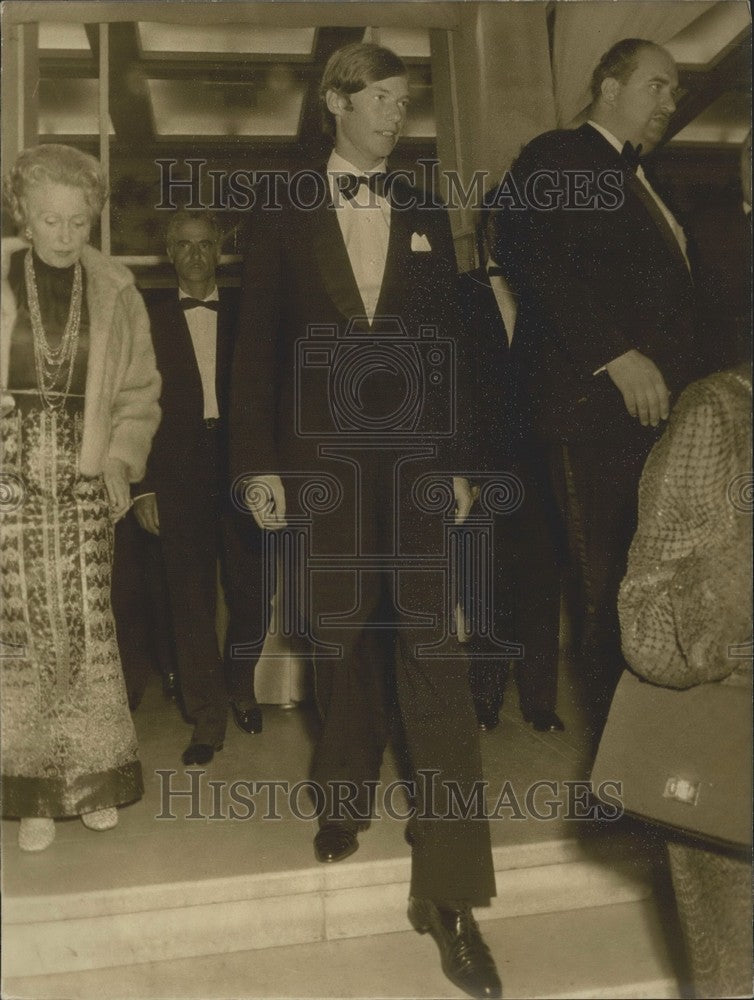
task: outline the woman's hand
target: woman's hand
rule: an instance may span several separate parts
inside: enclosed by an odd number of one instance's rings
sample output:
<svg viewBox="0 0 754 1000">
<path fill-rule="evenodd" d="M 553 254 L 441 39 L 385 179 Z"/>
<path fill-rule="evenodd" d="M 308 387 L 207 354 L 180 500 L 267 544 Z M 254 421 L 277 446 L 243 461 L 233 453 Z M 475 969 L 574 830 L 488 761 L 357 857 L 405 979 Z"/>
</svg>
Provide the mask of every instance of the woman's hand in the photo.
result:
<svg viewBox="0 0 754 1000">
<path fill-rule="evenodd" d="M 109 499 L 111 517 L 114 523 L 118 521 L 127 513 L 131 505 L 130 489 L 126 462 L 120 459 L 111 457 L 106 460 L 103 472 L 103 476 Z"/>
</svg>

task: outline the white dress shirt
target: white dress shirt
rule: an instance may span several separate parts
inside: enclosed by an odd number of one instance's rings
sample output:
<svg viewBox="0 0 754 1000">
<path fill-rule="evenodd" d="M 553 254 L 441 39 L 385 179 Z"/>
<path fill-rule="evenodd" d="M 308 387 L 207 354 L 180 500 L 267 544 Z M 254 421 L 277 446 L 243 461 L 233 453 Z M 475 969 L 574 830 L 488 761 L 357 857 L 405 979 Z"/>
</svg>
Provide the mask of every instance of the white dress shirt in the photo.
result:
<svg viewBox="0 0 754 1000">
<path fill-rule="evenodd" d="M 185 316 L 190 333 L 203 388 L 203 418 L 219 418 L 219 411 L 216 390 L 217 323 L 218 315 L 214 310 L 197 307 L 185 311 Z M 219 301 L 218 289 L 216 288 L 202 301 Z M 192 297 L 179 288 L 179 300 Z"/>
<path fill-rule="evenodd" d="M 636 171 L 636 176 L 651 195 L 664 217 L 674 235 L 688 267 L 690 269 L 687 253 L 687 244 L 684 230 L 675 218 L 670 210 L 651 186 L 644 172 L 643 167 L 639 164 Z M 587 123 L 600 133 L 618 152 L 622 154 L 623 144 L 610 131 L 590 119 Z"/>
<path fill-rule="evenodd" d="M 360 170 L 333 150 L 328 161 L 327 168 L 330 191 L 338 221 L 355 279 L 364 307 L 365 314 L 371 322 L 375 315 L 386 264 L 390 229 L 390 202 L 361 184 L 352 202 L 337 188 L 337 176 L 343 174 L 364 176 L 385 171 L 385 161 L 369 171 Z"/>
</svg>

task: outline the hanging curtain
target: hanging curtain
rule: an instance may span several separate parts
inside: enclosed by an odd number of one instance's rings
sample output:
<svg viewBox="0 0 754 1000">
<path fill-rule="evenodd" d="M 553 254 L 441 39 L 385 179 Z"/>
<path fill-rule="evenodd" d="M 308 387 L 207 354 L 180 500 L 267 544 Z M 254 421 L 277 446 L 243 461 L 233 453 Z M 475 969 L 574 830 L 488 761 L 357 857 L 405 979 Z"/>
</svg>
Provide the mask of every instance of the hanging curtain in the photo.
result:
<svg viewBox="0 0 754 1000">
<path fill-rule="evenodd" d="M 565 127 L 576 123 L 590 102 L 589 82 L 592 72 L 603 53 L 622 38 L 639 37 L 664 45 L 684 28 L 713 7 L 714 3 L 691 0 L 657 3 L 629 0 L 618 2 L 561 2 L 556 5 L 553 45 L 553 75 L 558 126 Z"/>
</svg>

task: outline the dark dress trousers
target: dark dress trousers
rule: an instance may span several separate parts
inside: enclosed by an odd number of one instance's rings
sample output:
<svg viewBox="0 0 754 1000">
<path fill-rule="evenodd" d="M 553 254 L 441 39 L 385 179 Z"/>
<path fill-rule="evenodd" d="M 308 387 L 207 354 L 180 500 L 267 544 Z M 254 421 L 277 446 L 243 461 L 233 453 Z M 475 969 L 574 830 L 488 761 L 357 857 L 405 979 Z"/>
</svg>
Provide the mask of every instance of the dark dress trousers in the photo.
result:
<svg viewBox="0 0 754 1000">
<path fill-rule="evenodd" d="M 227 477 L 227 413 L 228 383 L 237 310 L 237 292 L 221 288 L 217 323 L 216 380 L 219 421 L 205 423 L 202 383 L 189 328 L 175 288 L 152 294 L 147 300 L 157 364 L 162 377 L 162 421 L 156 434 L 145 477 L 134 493 L 156 493 L 160 529 L 159 533 L 173 624 L 176 655 L 185 711 L 195 723 L 194 738 L 200 742 L 221 743 L 226 723 L 228 698 L 216 633 L 217 567 L 220 563 L 229 616 L 225 663 L 231 696 L 240 701 L 253 701 L 253 670 L 264 636 L 267 618 L 261 551 L 261 535 L 250 516 L 233 509 Z M 254 650 L 239 659 L 229 653 L 233 645 L 250 645 Z"/>
<path fill-rule="evenodd" d="M 582 657 L 594 731 L 599 733 L 622 665 L 616 603 L 618 586 L 625 572 L 627 551 L 636 526 L 638 482 L 646 456 L 663 429 L 643 426 L 628 414 L 622 396 L 601 366 L 634 348 L 654 360 L 674 399 L 702 368 L 696 336 L 695 289 L 689 270 L 671 229 L 651 195 L 608 141 L 587 123 L 578 129 L 547 132 L 526 145 L 511 172 L 520 204 L 501 204 L 493 253 L 520 298 L 512 354 L 521 378 L 522 399 L 529 402 L 534 430 L 549 453 L 552 482 L 567 527 L 572 558 L 580 570 L 582 617 L 580 624 Z"/>
<path fill-rule="evenodd" d="M 134 709 L 141 700 L 151 674 L 156 670 L 163 676 L 176 672 L 172 620 L 159 539 L 141 529 L 132 510 L 115 525 L 112 582 L 112 603 L 119 649 L 130 706 Z"/>
<path fill-rule="evenodd" d="M 314 651 L 316 694 L 323 721 L 313 760 L 312 777 L 326 792 L 321 823 L 334 813 L 332 781 L 355 782 L 359 815 L 368 812 L 367 782 L 377 780 L 388 728 L 387 693 L 394 686 L 413 776 L 424 770 L 439 770 L 433 807 L 438 818 L 448 810 L 447 779 L 469 792 L 481 777 L 480 751 L 468 684 L 466 659 L 449 627 L 452 598 L 447 556 L 453 504 L 450 477 L 456 467 L 455 357 L 460 326 L 455 291 L 455 257 L 446 213 L 441 207 L 403 208 L 419 195 L 401 179 L 392 186 L 388 256 L 374 321 L 368 322 L 323 172 L 299 175 L 277 211 L 257 210 L 250 219 L 242 301 L 232 380 L 231 465 L 233 476 L 280 473 L 286 488 L 288 532 L 308 554 L 287 574 L 296 580 Z M 444 820 L 429 817 L 414 823 L 412 895 L 434 899 L 484 900 L 495 892 L 487 821 L 470 819 Z M 428 806 L 419 779 L 417 802 L 419 814 Z M 434 644 L 442 656 L 430 656 L 420 647 Z"/>
<path fill-rule="evenodd" d="M 500 709 L 511 662 L 518 688 L 521 712 L 526 717 L 535 712 L 556 710 L 559 637 L 561 549 L 555 500 L 550 489 L 545 454 L 528 427 L 528 409 L 522 406 L 504 323 L 485 267 L 459 275 L 460 304 L 466 326 L 465 347 L 460 368 L 462 439 L 469 443 L 469 467 L 479 472 L 480 497 L 476 514 L 491 530 L 488 581 L 484 581 L 486 561 L 479 547 L 467 546 L 477 560 L 461 578 L 468 583 L 462 594 L 465 615 L 473 627 L 468 646 L 471 657 L 470 679 L 472 693 L 477 710 L 496 711 Z M 496 510 L 486 510 L 485 485 L 499 479 L 509 501 Z"/>
</svg>

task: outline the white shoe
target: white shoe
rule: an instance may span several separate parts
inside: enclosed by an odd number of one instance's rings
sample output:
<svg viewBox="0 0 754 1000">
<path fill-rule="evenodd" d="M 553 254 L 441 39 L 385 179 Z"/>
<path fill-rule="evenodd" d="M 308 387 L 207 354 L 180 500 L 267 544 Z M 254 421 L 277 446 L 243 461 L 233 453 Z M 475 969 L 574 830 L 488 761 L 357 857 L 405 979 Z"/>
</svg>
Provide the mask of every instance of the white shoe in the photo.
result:
<svg viewBox="0 0 754 1000">
<path fill-rule="evenodd" d="M 88 829 L 96 831 L 106 831 L 116 827 L 118 820 L 118 815 L 116 807 L 108 807 L 81 815 L 81 819 L 83 823 Z"/>
<path fill-rule="evenodd" d="M 29 852 L 36 852 L 44 850 L 51 845 L 55 837 L 54 819 L 43 817 L 31 817 L 29 818 L 21 818 L 18 836 L 18 843 L 21 850 Z"/>
</svg>

